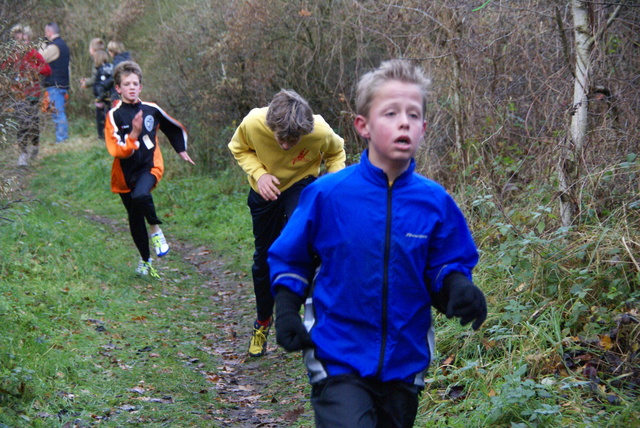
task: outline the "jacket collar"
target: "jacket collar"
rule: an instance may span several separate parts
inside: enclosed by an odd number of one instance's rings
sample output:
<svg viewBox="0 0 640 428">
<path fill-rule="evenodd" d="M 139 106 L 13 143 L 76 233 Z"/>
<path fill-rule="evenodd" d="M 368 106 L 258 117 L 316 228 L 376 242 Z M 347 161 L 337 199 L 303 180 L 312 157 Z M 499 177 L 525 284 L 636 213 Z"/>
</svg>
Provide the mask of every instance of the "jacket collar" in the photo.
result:
<svg viewBox="0 0 640 428">
<path fill-rule="evenodd" d="M 362 170 L 365 177 L 376 184 L 388 187 L 388 178 L 385 172 L 381 169 L 375 166 L 369 161 L 368 154 L 369 150 L 365 149 L 361 155 L 360 164 Z M 398 176 L 394 182 L 394 186 L 400 185 L 408 181 L 415 170 L 415 159 L 412 158 L 409 167 L 399 176 Z"/>
</svg>

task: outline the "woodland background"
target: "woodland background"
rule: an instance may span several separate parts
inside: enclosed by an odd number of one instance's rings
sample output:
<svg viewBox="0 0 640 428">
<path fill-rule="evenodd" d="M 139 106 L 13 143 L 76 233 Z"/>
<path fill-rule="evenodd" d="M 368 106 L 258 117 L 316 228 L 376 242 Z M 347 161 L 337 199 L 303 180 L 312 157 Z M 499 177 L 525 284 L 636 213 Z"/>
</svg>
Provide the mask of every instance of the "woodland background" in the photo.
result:
<svg viewBox="0 0 640 428">
<path fill-rule="evenodd" d="M 576 51 L 573 20 L 574 4 L 582 5 L 588 14 L 588 32 L 593 38 L 593 49 L 588 60 L 589 78 L 584 91 L 589 112 L 587 137 L 569 159 L 572 201 L 578 208 L 574 220 L 580 223 L 585 215 L 607 213 L 634 195 L 637 186 L 628 175 L 619 175 L 615 168 L 638 150 L 639 117 L 640 5 L 634 1 L 500 0 L 478 1 L 340 1 L 228 0 L 14 1 L 2 0 L 0 12 L 3 23 L 0 36 L 5 41 L 12 24 L 26 22 L 42 37 L 45 22 L 56 20 L 73 53 L 72 76 L 74 83 L 91 72 L 88 43 L 92 37 L 120 40 L 144 69 L 145 97 L 160 102 L 188 125 L 203 172 L 215 174 L 231 165 L 226 145 L 238 121 L 253 107 L 265 105 L 279 88 L 293 88 L 309 99 L 315 111 L 323 115 L 345 139 L 353 161 L 364 147 L 352 128 L 354 87 L 358 77 L 387 58 L 406 57 L 422 65 L 434 81 L 428 112 L 428 129 L 420 159 L 420 171 L 451 188 L 472 183 L 502 205 L 543 186 L 557 187 L 558 160 L 567 157 L 561 152 L 575 149 L 569 130 L 575 106 Z M 70 116 L 91 115 L 91 93 L 75 85 L 71 92 Z M 558 196 L 550 193 L 543 205 L 551 207 Z"/>
<path fill-rule="evenodd" d="M 345 139 L 349 162 L 356 162 L 364 146 L 352 129 L 354 88 L 359 76 L 389 58 L 404 57 L 418 62 L 434 81 L 427 111 L 428 133 L 417 157 L 420 172 L 442 183 L 455 197 L 467 216 L 483 257 L 475 279 L 487 293 L 491 311 L 481 349 L 473 349 L 459 330 L 445 330 L 439 346 L 458 357 L 444 360 L 443 367 L 458 366 L 458 372 L 445 369 L 435 383 L 447 389 L 443 396 L 454 401 L 476 381 L 489 385 L 485 405 L 492 409 L 495 425 L 523 419 L 523 426 L 562 426 L 620 426 L 637 424 L 637 392 L 640 387 L 640 234 L 639 230 L 640 188 L 640 5 L 637 1 L 521 0 L 362 1 L 208 0 L 0 0 L 0 42 L 9 43 L 9 30 L 16 22 L 30 24 L 40 38 L 46 22 L 56 20 L 72 52 L 72 87 L 69 108 L 70 121 L 93 118 L 91 91 L 79 89 L 78 80 L 91 72 L 88 44 L 92 37 L 121 40 L 143 70 L 143 99 L 158 102 L 186 125 L 190 134 L 190 153 L 197 163 L 195 171 L 173 164 L 168 177 L 225 177 L 237 168 L 226 146 L 239 121 L 253 107 L 265 105 L 280 88 L 295 88 Z M 558 379 L 573 379 L 583 388 L 579 405 L 565 405 L 567 383 L 545 396 Z M 11 144 L 11 119 L 5 101 L 0 108 L 0 144 Z M 573 415 L 571 421 L 553 419 L 566 410 Z M 486 357 L 481 371 L 468 361 Z M 472 405 L 458 400 L 461 415 Z M 440 403 L 426 400 L 428 409 L 440 409 Z M 3 101 L 12 96 L 1 87 Z M 466 384 L 461 379 L 473 371 Z"/>
</svg>

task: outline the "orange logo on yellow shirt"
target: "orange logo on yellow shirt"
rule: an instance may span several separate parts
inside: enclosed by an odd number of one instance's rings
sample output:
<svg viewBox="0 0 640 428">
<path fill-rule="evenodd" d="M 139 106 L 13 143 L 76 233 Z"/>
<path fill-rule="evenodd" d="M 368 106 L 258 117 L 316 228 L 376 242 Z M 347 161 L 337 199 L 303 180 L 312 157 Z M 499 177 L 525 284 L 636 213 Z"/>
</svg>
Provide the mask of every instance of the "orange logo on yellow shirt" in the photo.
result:
<svg viewBox="0 0 640 428">
<path fill-rule="evenodd" d="M 296 163 L 304 161 L 306 155 L 309 151 L 308 149 L 304 149 L 300 151 L 300 152 L 296 157 L 292 159 L 292 165 L 295 165 Z"/>
</svg>

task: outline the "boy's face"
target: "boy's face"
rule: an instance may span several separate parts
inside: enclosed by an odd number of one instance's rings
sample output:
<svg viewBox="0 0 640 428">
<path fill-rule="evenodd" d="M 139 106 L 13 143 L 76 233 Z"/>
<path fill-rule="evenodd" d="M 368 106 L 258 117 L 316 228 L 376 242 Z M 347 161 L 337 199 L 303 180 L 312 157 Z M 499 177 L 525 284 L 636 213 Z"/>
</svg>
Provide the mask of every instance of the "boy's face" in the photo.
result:
<svg viewBox="0 0 640 428">
<path fill-rule="evenodd" d="M 131 73 L 125 76 L 122 76 L 121 81 L 119 85 L 115 85 L 116 90 L 121 97 L 123 102 L 128 103 L 133 103 L 137 101 L 142 88 L 142 86 L 140 83 L 138 75 Z"/>
<path fill-rule="evenodd" d="M 280 147 L 285 151 L 289 150 L 299 143 L 300 139 L 301 138 L 289 138 L 282 140 L 281 140 L 276 136 L 275 138 Z"/>
<path fill-rule="evenodd" d="M 422 94 L 418 85 L 392 80 L 382 85 L 378 90 L 372 101 L 368 117 L 360 116 L 356 117 L 354 124 L 359 134 L 368 141 L 370 162 L 387 173 L 401 173 L 407 168 L 421 141 L 426 129 L 426 122 L 423 117 L 423 106 Z"/>
</svg>

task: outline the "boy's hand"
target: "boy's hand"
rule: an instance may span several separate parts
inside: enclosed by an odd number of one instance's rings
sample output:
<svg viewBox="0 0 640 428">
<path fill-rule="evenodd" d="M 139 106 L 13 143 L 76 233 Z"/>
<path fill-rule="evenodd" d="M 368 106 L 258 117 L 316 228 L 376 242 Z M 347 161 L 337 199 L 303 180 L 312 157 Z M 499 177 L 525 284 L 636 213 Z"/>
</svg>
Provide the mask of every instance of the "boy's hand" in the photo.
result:
<svg viewBox="0 0 640 428">
<path fill-rule="evenodd" d="M 132 130 L 129 135 L 130 138 L 135 140 L 137 141 L 142 129 L 142 110 L 140 110 L 134 117 L 132 121 Z"/>
<path fill-rule="evenodd" d="M 257 182 L 258 190 L 261 196 L 266 200 L 276 201 L 281 192 L 277 187 L 277 185 L 280 185 L 280 181 L 276 177 L 268 173 L 263 175 L 259 178 Z"/>
<path fill-rule="evenodd" d="M 298 351 L 307 348 L 313 347 L 313 343 L 309 334 L 305 328 L 299 314 L 299 310 L 302 303 L 303 299 L 287 288 L 282 286 L 277 289 L 275 299 L 276 315 L 275 319 L 276 327 L 276 342 L 288 352 Z"/>
<path fill-rule="evenodd" d="M 478 330 L 487 317 L 487 307 L 485 298 L 483 292 L 476 286 L 464 275 L 458 272 L 454 272 L 445 278 L 443 286 L 445 294 L 448 294 L 448 301 L 446 307 L 446 318 L 459 317 L 461 326 L 474 321 L 472 325 L 473 330 Z"/>
<path fill-rule="evenodd" d="M 182 151 L 184 152 L 180 152 L 179 154 L 183 160 L 184 160 L 192 164 L 193 165 L 195 165 L 194 161 L 192 160 L 186 151 Z"/>
</svg>

